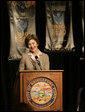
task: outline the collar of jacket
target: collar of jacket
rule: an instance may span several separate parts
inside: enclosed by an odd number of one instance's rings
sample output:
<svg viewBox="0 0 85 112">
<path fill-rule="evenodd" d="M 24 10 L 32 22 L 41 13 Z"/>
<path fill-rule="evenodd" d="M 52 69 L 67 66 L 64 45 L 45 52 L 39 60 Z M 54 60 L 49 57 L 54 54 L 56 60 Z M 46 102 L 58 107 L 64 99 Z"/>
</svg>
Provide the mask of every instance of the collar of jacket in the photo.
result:
<svg viewBox="0 0 85 112">
<path fill-rule="evenodd" d="M 36 61 L 35 58 L 35 56 L 30 52 L 27 54 L 35 61 Z M 42 55 L 42 52 L 39 50 L 38 54 L 37 55 L 39 59 L 40 55 Z"/>
</svg>

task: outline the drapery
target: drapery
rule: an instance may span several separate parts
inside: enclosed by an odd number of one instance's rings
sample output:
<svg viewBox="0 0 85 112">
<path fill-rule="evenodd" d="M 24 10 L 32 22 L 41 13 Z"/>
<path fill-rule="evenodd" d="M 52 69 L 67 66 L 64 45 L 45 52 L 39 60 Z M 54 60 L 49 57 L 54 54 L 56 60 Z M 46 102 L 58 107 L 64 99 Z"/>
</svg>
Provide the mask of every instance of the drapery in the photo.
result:
<svg viewBox="0 0 85 112">
<path fill-rule="evenodd" d="M 30 51 L 26 48 L 25 43 L 25 41 L 24 43 L 26 37 L 29 33 L 34 34 L 35 34 L 35 15 L 36 9 L 35 11 L 36 2 L 34 1 L 9 1 L 7 2 L 8 6 L 9 13 L 10 29 L 10 51 L 8 59 L 10 60 L 19 59 L 21 58 L 22 53 Z"/>
<path fill-rule="evenodd" d="M 48 50 L 52 51 L 59 50 L 65 50 L 69 51 L 70 50 L 72 51 L 75 46 L 74 45 L 73 35 L 72 22 L 72 1 L 68 2 L 68 3 L 65 1 L 48 1 L 44 4 L 46 4 L 46 18 L 47 22 L 46 27 L 46 40 L 45 49 Z M 67 23 L 68 24 L 70 25 L 66 26 L 66 18 L 65 14 L 66 15 L 66 9 L 67 11 L 66 7 L 68 7 L 68 9 L 69 13 L 71 14 L 66 16 L 70 16 L 69 17 L 69 21 L 71 21 Z"/>
</svg>

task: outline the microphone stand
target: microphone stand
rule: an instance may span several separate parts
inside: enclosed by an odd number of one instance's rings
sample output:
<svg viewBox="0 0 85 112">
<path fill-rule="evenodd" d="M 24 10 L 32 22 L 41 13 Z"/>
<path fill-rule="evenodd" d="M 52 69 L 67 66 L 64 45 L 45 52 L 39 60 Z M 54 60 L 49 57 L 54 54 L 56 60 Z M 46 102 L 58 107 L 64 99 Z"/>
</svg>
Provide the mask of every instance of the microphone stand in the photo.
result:
<svg viewBox="0 0 85 112">
<path fill-rule="evenodd" d="M 42 69 L 40 62 L 37 55 L 36 57 L 35 55 L 35 59 L 37 60 L 38 66 L 39 64 L 41 71 Z"/>
</svg>

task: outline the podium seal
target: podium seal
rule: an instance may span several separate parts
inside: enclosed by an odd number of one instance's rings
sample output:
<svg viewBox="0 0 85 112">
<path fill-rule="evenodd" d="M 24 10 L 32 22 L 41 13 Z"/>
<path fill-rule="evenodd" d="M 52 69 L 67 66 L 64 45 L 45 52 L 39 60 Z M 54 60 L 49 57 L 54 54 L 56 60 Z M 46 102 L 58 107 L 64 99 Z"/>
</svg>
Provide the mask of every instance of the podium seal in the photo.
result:
<svg viewBox="0 0 85 112">
<path fill-rule="evenodd" d="M 52 105 L 56 98 L 57 94 L 57 89 L 54 83 L 49 79 L 44 77 L 40 78 L 42 77 L 38 78 L 37 78 L 31 81 L 30 84 L 27 85 L 26 94 L 27 101 L 28 101 L 34 106 L 39 107 L 37 108 L 42 108 Z"/>
</svg>

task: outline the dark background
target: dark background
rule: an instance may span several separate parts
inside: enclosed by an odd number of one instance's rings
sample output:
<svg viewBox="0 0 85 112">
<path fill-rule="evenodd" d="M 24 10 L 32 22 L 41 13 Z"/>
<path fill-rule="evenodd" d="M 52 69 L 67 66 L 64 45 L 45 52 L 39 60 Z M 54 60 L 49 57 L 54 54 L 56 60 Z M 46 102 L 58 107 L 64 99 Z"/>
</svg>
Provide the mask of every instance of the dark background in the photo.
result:
<svg viewBox="0 0 85 112">
<path fill-rule="evenodd" d="M 75 48 L 75 52 L 56 52 L 58 51 L 52 52 L 48 52 L 44 51 L 45 45 L 45 29 L 46 23 L 45 6 L 44 1 L 40 1 L 39 3 L 37 0 L 36 6 L 37 4 L 36 11 L 36 32 L 39 38 L 40 42 L 41 43 L 39 47 L 41 51 L 48 53 L 50 60 L 50 69 L 52 70 L 56 70 L 60 69 L 64 70 L 63 77 L 63 110 L 76 110 L 77 103 L 77 99 L 78 89 L 82 87 L 84 87 L 84 60 L 83 55 L 84 55 L 81 50 L 83 37 L 82 34 L 82 30 L 81 15 L 79 1 L 73 1 L 73 10 L 72 8 L 73 14 L 73 31 Z M 15 79 L 16 73 L 17 72 L 20 60 L 13 60 L 9 61 L 8 59 L 10 47 L 10 35 L 9 20 L 8 11 L 6 1 L 1 0 L 0 5 L 0 22 L 1 32 L 0 36 L 1 54 L 0 60 L 1 58 L 1 63 L 0 84 L 0 88 L 1 86 L 0 93 L 1 93 L 0 98 L 0 110 L 4 111 L 5 110 L 11 110 L 11 108 L 13 101 L 13 87 Z M 67 17 L 67 21 L 68 23 L 68 19 Z"/>
</svg>

